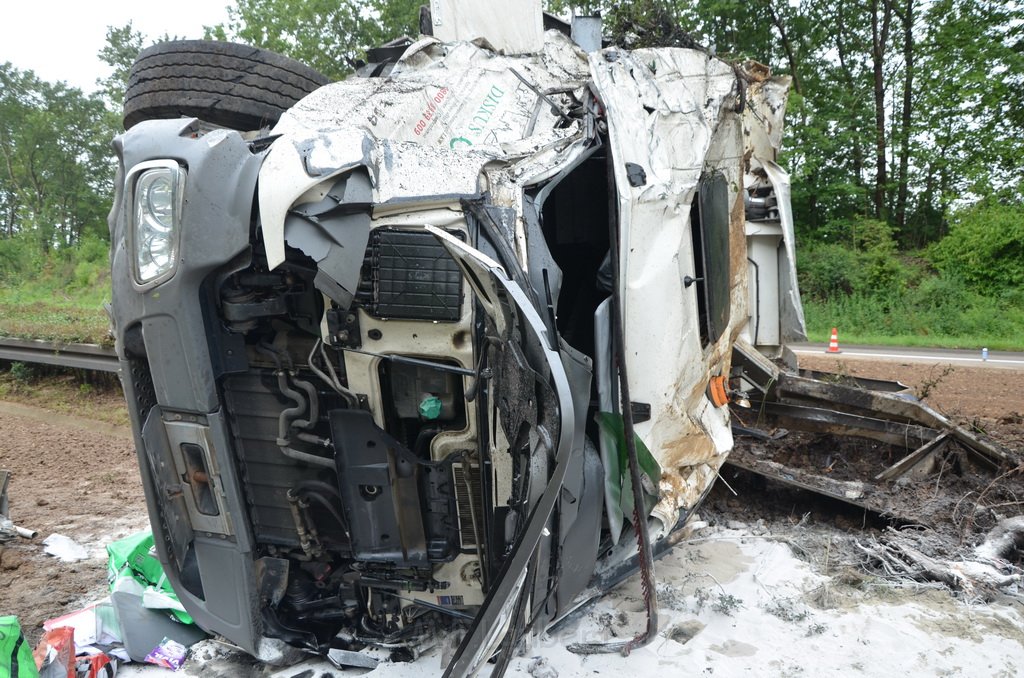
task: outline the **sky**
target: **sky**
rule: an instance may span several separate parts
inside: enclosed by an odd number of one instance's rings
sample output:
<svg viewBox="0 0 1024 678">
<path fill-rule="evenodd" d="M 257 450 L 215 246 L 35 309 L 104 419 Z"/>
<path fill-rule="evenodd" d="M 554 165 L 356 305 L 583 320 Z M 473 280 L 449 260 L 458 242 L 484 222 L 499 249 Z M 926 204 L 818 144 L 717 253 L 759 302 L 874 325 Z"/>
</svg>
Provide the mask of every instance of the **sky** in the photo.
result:
<svg viewBox="0 0 1024 678">
<path fill-rule="evenodd" d="M 227 21 L 226 6 L 230 0 L 174 0 L 166 2 L 153 2 L 149 0 L 5 0 L 0 3 L 4 16 L 0 23 L 0 63 L 10 62 L 19 70 L 33 70 L 41 79 L 53 82 L 64 81 L 87 92 L 95 91 L 95 79 L 109 75 L 111 69 L 95 56 L 104 45 L 108 26 L 122 26 L 131 21 L 134 29 L 146 35 L 146 45 L 165 34 L 182 38 L 202 38 L 204 26 Z"/>
</svg>

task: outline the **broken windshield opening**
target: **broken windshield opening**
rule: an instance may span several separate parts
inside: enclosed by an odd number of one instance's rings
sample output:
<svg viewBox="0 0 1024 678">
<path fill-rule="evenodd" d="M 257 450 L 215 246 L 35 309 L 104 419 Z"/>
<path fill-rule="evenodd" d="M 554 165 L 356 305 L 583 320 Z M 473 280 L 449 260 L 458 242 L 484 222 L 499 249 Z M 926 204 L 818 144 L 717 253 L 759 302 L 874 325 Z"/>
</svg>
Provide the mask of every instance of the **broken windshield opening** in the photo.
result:
<svg viewBox="0 0 1024 678">
<path fill-rule="evenodd" d="M 610 273 L 604 275 L 600 273 L 609 266 L 607 260 L 609 249 L 608 221 L 607 160 L 604 150 L 599 150 L 562 178 L 544 203 L 542 213 L 542 228 L 549 250 L 563 274 L 561 289 L 557 299 L 557 330 L 569 344 L 589 356 L 594 357 L 594 313 L 600 303 L 609 295 Z"/>
</svg>

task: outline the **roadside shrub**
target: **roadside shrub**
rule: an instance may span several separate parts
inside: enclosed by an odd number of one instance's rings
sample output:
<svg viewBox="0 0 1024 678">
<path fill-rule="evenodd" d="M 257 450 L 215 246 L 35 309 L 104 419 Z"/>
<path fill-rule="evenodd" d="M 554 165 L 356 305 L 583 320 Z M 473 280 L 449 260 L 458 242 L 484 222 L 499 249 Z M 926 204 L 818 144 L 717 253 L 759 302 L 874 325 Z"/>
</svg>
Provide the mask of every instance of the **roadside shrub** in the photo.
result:
<svg viewBox="0 0 1024 678">
<path fill-rule="evenodd" d="M 87 234 L 73 249 L 73 260 L 80 263 L 85 262 L 109 266 L 109 258 L 110 244 L 108 240 L 93 234 Z"/>
<path fill-rule="evenodd" d="M 891 227 L 883 221 L 865 218 L 831 221 L 826 227 L 840 242 L 813 244 L 802 243 L 798 251 L 798 268 L 802 293 L 816 300 L 828 300 L 840 295 L 877 296 L 885 301 L 902 293 L 910 276 L 908 269 L 900 260 Z"/>
<path fill-rule="evenodd" d="M 10 374 L 13 380 L 19 384 L 26 384 L 30 382 L 34 376 L 34 370 L 32 366 L 25 363 L 15 361 L 10 364 Z"/>
<path fill-rule="evenodd" d="M 948 235 L 929 249 L 929 256 L 938 268 L 949 276 L 961 278 L 974 287 L 989 294 L 999 294 L 1008 289 L 1024 289 L 1024 223 L 1020 205 L 1001 203 L 990 198 L 953 214 Z"/>
<path fill-rule="evenodd" d="M 908 276 L 898 257 L 897 246 L 893 236 L 892 228 L 884 221 L 866 218 L 861 218 L 854 221 L 852 227 L 853 240 L 856 248 L 862 253 L 861 264 L 868 289 L 860 290 L 868 294 L 883 293 L 888 296 L 897 294 L 905 287 Z"/>
<path fill-rule="evenodd" d="M 806 296 L 820 300 L 824 300 L 838 296 L 852 294 L 855 290 L 865 288 L 866 282 L 859 260 L 858 253 L 844 246 L 837 244 L 820 244 L 797 249 L 797 267 L 801 292 Z"/>
<path fill-rule="evenodd" d="M 36 275 L 42 269 L 44 261 L 37 243 L 26 235 L 19 234 L 9 238 L 0 238 L 0 283 L 9 285 Z"/>
</svg>

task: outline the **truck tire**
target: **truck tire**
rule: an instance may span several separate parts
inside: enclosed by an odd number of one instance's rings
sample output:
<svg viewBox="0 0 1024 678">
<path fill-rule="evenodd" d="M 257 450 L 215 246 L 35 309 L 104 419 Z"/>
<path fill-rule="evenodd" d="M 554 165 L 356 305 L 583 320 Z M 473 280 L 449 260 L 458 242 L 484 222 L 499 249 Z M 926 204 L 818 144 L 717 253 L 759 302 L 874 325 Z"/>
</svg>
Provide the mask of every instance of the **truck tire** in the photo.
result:
<svg viewBox="0 0 1024 678">
<path fill-rule="evenodd" d="M 276 123 L 282 113 L 307 94 L 328 82 L 328 78 L 299 62 L 264 49 L 228 42 L 197 40 L 162 42 L 143 50 L 131 68 L 125 94 L 123 123 L 126 130 L 144 120 L 176 118 L 181 116 L 196 117 L 213 124 L 240 130 L 254 130 Z"/>
</svg>

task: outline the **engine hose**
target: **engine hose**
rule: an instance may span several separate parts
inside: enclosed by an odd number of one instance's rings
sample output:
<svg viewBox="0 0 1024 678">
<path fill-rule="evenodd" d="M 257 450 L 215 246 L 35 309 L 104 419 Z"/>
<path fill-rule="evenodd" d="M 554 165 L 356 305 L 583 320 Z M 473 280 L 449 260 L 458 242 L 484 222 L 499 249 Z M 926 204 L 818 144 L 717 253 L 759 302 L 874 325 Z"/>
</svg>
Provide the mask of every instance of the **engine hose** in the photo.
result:
<svg viewBox="0 0 1024 678">
<path fill-rule="evenodd" d="M 305 480 L 295 484 L 295 489 L 300 490 L 312 490 L 328 494 L 336 498 L 339 502 L 343 501 L 338 488 L 324 481 L 312 480 Z"/>
<path fill-rule="evenodd" d="M 310 429 L 317 423 L 319 416 L 319 409 L 318 394 L 315 386 L 309 382 L 295 378 L 293 375 L 292 380 L 295 385 L 306 393 L 308 397 L 307 401 L 309 406 L 309 416 L 308 420 L 303 420 L 297 419 L 291 422 L 291 426 L 303 429 Z"/>
<path fill-rule="evenodd" d="M 283 445 L 279 439 L 279 447 L 283 454 L 291 459 L 326 468 L 335 469 L 335 460 L 332 458 L 323 457 L 297 450 L 288 446 L 287 441 Z"/>
<path fill-rule="evenodd" d="M 277 372 L 279 388 L 284 395 L 297 403 L 295 407 L 287 408 L 280 413 L 279 420 L 279 433 L 276 443 L 284 455 L 294 460 L 326 468 L 334 469 L 335 465 L 334 459 L 300 451 L 291 447 L 290 430 L 292 424 L 308 428 L 316 421 L 318 411 L 315 387 L 307 382 L 296 380 L 299 386 L 310 394 L 310 401 L 313 405 L 311 413 L 311 421 L 294 419 L 306 411 L 308 402 L 301 393 L 288 385 L 286 374 L 282 369 Z M 325 447 L 329 447 L 329 441 L 306 434 L 299 433 L 300 439 Z"/>
<path fill-rule="evenodd" d="M 257 352 L 270 358 L 273 362 L 277 370 L 281 370 L 281 362 L 279 354 L 269 346 L 261 343 L 255 347 Z"/>
<path fill-rule="evenodd" d="M 345 519 L 330 502 L 322 495 L 315 491 L 307 489 L 297 488 L 297 494 L 309 500 L 313 500 L 326 510 L 343 530 L 347 536 L 350 534 L 348 523 Z"/>
<path fill-rule="evenodd" d="M 279 388 L 284 395 L 293 401 L 297 403 L 296 407 L 287 408 L 282 411 L 279 417 L 279 424 L 278 445 L 281 446 L 286 444 L 289 437 L 289 431 L 292 420 L 296 418 L 307 410 L 307 404 L 301 393 L 290 387 L 287 381 L 286 374 L 282 369 L 277 372 Z"/>
<path fill-rule="evenodd" d="M 320 447 L 331 448 L 332 444 L 329 439 L 323 438 L 307 432 L 297 432 L 295 437 L 304 442 L 316 445 Z"/>
<path fill-rule="evenodd" d="M 351 408 L 359 408 L 359 401 L 357 396 L 350 390 L 344 387 L 340 382 L 334 369 L 329 356 L 327 354 L 322 341 L 318 339 L 308 357 L 308 366 L 313 372 L 339 394 L 345 398 Z M 329 375 L 315 365 L 315 355 L 318 351 L 327 369 L 331 373 Z"/>
</svg>

